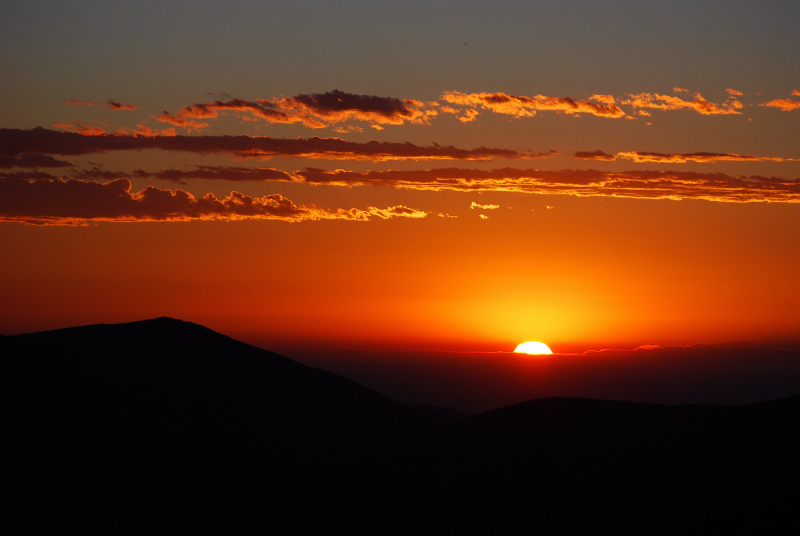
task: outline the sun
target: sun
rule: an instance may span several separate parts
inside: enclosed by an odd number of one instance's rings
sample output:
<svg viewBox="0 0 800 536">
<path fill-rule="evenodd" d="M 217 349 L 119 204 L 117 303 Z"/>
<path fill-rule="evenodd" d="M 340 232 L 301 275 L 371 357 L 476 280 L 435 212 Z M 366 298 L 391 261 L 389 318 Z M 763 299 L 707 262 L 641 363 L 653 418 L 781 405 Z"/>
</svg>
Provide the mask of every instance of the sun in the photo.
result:
<svg viewBox="0 0 800 536">
<path fill-rule="evenodd" d="M 521 353 L 535 355 L 548 355 L 553 354 L 549 347 L 545 344 L 540 342 L 525 342 L 518 345 L 514 351 L 516 353 Z"/>
</svg>

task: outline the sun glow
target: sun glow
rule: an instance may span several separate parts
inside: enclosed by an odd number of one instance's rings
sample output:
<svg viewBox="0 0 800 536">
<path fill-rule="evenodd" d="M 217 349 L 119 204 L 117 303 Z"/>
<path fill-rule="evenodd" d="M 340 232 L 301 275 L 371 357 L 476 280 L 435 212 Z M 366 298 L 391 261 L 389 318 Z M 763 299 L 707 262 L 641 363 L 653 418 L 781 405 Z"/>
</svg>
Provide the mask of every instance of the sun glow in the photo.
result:
<svg viewBox="0 0 800 536">
<path fill-rule="evenodd" d="M 546 344 L 539 342 L 526 342 L 518 345 L 514 351 L 516 353 L 521 353 L 533 355 L 549 355 L 553 353 Z"/>
</svg>

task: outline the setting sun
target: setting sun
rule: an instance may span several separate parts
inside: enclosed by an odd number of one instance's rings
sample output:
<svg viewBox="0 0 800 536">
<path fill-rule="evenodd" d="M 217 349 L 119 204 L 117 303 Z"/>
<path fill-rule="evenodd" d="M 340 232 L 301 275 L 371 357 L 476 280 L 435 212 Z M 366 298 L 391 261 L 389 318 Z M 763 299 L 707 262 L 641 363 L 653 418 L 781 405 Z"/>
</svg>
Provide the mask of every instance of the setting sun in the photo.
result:
<svg viewBox="0 0 800 536">
<path fill-rule="evenodd" d="M 526 342 L 518 345 L 514 351 L 514 353 L 521 353 L 533 355 L 548 355 L 553 354 L 549 347 L 545 344 L 540 342 Z"/>
</svg>

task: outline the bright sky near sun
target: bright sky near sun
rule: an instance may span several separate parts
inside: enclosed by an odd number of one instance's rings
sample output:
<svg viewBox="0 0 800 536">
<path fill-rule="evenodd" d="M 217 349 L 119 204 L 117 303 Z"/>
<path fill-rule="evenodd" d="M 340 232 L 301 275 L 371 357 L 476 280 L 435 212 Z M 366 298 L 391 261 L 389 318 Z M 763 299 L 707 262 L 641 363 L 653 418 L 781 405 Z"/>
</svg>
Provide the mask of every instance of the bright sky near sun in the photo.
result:
<svg viewBox="0 0 800 536">
<path fill-rule="evenodd" d="M 197 322 L 234 336 L 268 345 L 272 340 L 512 348 L 525 339 L 584 345 L 709 342 L 735 337 L 775 339 L 795 337 L 800 327 L 800 144 L 800 5 L 796 2 L 259 2 L 104 2 L 22 2 L 6 5 L 0 28 L 0 223 L 0 330 L 6 334 L 95 322 L 117 322 L 165 315 Z"/>
</svg>

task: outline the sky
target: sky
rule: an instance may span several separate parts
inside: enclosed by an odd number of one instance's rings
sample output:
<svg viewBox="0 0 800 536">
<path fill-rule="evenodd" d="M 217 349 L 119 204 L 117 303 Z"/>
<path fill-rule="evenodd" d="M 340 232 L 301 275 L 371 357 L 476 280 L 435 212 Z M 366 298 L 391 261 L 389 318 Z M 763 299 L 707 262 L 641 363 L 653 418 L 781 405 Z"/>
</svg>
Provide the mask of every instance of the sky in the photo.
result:
<svg viewBox="0 0 800 536">
<path fill-rule="evenodd" d="M 0 333 L 11 334 L 100 322 L 123 322 L 165 315 L 191 321 L 266 348 L 332 347 L 507 351 L 525 340 L 545 341 L 558 353 L 652 345 L 682 345 L 744 339 L 773 344 L 797 341 L 800 328 L 800 73 L 800 5 L 796 2 L 520 2 L 106 2 L 5 2 L 0 28 L 0 299 Z"/>
</svg>

